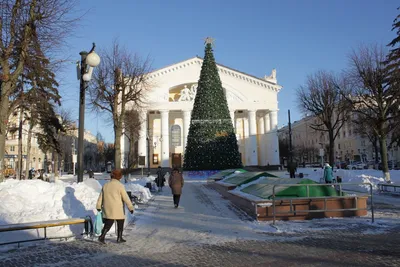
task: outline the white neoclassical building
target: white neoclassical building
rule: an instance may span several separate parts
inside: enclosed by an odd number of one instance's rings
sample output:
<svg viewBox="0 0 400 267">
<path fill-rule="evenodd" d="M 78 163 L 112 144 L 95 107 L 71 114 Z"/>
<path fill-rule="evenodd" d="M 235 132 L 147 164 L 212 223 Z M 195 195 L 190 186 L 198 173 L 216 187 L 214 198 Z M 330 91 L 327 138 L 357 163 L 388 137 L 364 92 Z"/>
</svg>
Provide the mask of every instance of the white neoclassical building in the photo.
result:
<svg viewBox="0 0 400 267">
<path fill-rule="evenodd" d="M 146 165 L 149 158 L 151 167 L 163 166 L 162 167 L 182 166 L 183 156 L 185 152 L 185 146 L 190 125 L 190 119 L 203 59 L 195 57 L 155 71 L 149 74 L 153 85 L 148 95 L 148 105 L 146 110 L 141 113 L 142 123 L 138 148 L 138 155 L 146 157 Z M 277 84 L 276 71 L 272 69 L 272 75 L 260 78 L 217 64 L 222 85 L 225 90 L 232 121 L 236 132 L 239 147 L 242 158 L 243 166 L 254 166 L 279 165 L 279 151 L 277 129 L 278 122 L 277 117 L 278 105 L 277 96 L 282 86 Z M 128 139 L 123 138 L 122 142 L 123 163 L 129 149 Z M 149 144 L 150 157 L 147 156 Z"/>
</svg>

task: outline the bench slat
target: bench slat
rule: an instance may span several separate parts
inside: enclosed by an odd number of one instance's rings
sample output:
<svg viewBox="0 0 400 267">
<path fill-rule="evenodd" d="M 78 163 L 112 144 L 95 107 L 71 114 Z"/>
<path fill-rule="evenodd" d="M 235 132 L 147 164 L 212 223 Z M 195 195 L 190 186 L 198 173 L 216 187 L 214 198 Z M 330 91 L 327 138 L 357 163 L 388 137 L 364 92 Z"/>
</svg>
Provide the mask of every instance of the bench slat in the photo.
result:
<svg viewBox="0 0 400 267">
<path fill-rule="evenodd" d="M 0 225 L 0 232 L 20 230 L 35 229 L 47 227 L 52 227 L 69 225 L 80 224 L 85 222 L 85 218 L 72 218 L 70 219 L 53 220 L 49 221 L 33 222 L 16 224 Z"/>
</svg>

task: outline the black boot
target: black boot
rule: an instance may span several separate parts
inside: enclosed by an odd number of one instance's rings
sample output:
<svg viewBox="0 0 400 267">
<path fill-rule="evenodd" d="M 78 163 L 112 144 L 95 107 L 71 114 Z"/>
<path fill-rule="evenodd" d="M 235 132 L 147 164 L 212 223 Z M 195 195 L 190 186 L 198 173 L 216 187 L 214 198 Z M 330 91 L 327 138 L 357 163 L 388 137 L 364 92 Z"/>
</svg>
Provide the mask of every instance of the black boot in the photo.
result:
<svg viewBox="0 0 400 267">
<path fill-rule="evenodd" d="M 117 234 L 118 234 L 117 239 L 117 243 L 123 243 L 127 241 L 122 238 L 123 229 L 118 229 Z"/>
<path fill-rule="evenodd" d="M 98 239 L 99 241 L 100 242 L 104 244 L 105 244 L 105 236 L 108 231 L 108 229 L 107 231 L 104 227 L 102 230 L 102 232 Z"/>
<path fill-rule="evenodd" d="M 98 239 L 99 241 L 100 242 L 104 244 L 105 244 L 105 237 L 107 233 L 110 229 L 112 225 L 109 228 L 107 224 L 105 224 L 102 230 L 102 232 Z"/>
<path fill-rule="evenodd" d="M 124 222 L 124 220 L 117 220 L 117 243 L 122 243 L 127 241 L 122 238 L 122 237 Z"/>
</svg>

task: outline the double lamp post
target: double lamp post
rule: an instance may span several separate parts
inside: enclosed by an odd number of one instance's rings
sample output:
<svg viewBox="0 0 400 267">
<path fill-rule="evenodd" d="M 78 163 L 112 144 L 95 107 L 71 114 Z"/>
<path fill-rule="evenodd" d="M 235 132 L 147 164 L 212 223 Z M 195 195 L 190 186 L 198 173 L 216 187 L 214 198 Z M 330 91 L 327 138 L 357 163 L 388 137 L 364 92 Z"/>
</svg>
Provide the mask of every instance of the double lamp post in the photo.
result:
<svg viewBox="0 0 400 267">
<path fill-rule="evenodd" d="M 92 77 L 93 68 L 100 64 L 100 57 L 94 52 L 95 46 L 94 42 L 92 48 L 89 52 L 84 51 L 80 52 L 81 60 L 77 62 L 77 76 L 80 81 L 79 111 L 79 119 L 78 142 L 77 169 L 78 173 L 77 182 L 83 182 L 83 161 L 84 139 L 84 127 L 85 105 L 85 94 L 88 84 Z"/>
</svg>

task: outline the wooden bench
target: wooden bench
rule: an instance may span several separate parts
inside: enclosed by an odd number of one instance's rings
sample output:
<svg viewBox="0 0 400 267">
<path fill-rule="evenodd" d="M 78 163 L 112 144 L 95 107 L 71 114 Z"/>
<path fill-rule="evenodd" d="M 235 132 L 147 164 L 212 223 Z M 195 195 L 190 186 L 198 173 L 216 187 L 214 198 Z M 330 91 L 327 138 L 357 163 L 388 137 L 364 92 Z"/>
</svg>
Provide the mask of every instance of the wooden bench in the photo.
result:
<svg viewBox="0 0 400 267">
<path fill-rule="evenodd" d="M 52 227 L 56 227 L 69 225 L 84 224 L 84 228 L 85 230 L 84 235 L 93 235 L 93 224 L 92 220 L 90 216 L 86 216 L 85 218 L 74 218 L 55 220 L 46 221 L 34 222 L 15 224 L 0 225 L 0 233 L 3 232 L 18 231 L 22 230 L 39 229 L 44 228 L 44 237 L 42 238 L 32 239 L 28 240 L 16 241 L 4 243 L 0 243 L 0 245 L 4 245 L 18 243 L 18 247 L 20 243 L 34 241 L 50 239 L 47 236 L 47 228 Z"/>
<path fill-rule="evenodd" d="M 400 184 L 382 183 L 377 184 L 378 187 L 380 192 L 397 194 L 400 194 L 400 190 L 398 191 L 395 190 L 398 188 L 400 188 Z M 393 188 L 393 191 L 387 190 L 388 186 L 389 188 Z"/>
</svg>

